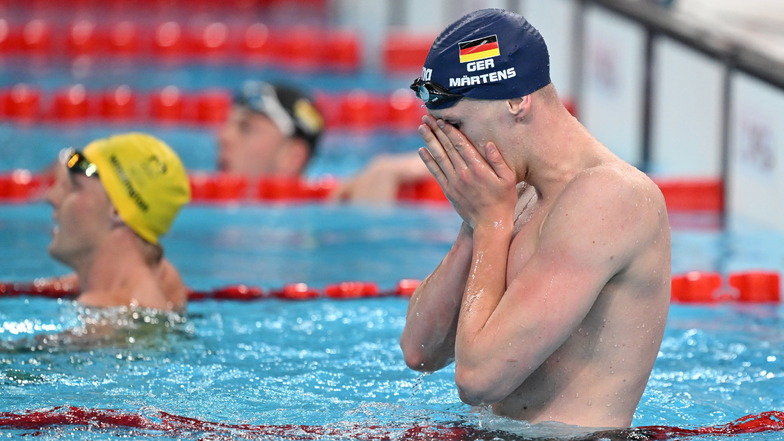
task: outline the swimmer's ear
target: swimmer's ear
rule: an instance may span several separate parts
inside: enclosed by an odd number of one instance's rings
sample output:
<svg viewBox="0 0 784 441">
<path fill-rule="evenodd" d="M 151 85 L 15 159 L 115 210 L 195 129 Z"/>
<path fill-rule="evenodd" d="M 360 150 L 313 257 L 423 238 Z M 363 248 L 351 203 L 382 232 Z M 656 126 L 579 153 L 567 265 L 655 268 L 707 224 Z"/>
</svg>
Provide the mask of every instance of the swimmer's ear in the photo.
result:
<svg viewBox="0 0 784 441">
<path fill-rule="evenodd" d="M 514 98 L 506 100 L 507 110 L 514 116 L 516 121 L 520 121 L 524 119 L 530 113 L 531 105 L 531 95 L 526 95 L 519 98 Z"/>
<path fill-rule="evenodd" d="M 299 137 L 292 137 L 286 141 L 284 149 L 280 150 L 277 160 L 277 168 L 281 174 L 295 176 L 300 175 L 308 163 L 310 158 L 310 149 L 306 141 Z"/>
<path fill-rule="evenodd" d="M 111 222 L 113 227 L 117 227 L 125 225 L 125 223 L 119 214 L 119 213 L 116 208 L 112 207 L 110 215 Z"/>
</svg>

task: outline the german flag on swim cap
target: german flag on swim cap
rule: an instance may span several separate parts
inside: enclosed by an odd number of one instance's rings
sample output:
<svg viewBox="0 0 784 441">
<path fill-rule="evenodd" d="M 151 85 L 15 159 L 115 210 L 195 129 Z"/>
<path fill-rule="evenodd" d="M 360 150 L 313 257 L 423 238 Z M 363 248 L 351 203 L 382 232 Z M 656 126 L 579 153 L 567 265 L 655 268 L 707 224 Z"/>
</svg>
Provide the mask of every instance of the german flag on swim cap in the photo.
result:
<svg viewBox="0 0 784 441">
<path fill-rule="evenodd" d="M 463 63 L 485 59 L 493 57 L 500 56 L 500 52 L 498 43 L 498 39 L 496 35 L 489 36 L 469 41 L 459 43 L 459 50 L 460 62 Z"/>
<path fill-rule="evenodd" d="M 467 14 L 445 28 L 432 45 L 425 61 L 421 81 L 432 81 L 450 93 L 477 99 L 506 99 L 520 97 L 530 94 L 550 83 L 550 65 L 548 49 L 542 35 L 523 16 L 503 9 L 489 8 L 475 11 Z M 457 101 L 450 101 L 442 107 L 452 106 Z"/>
<path fill-rule="evenodd" d="M 96 166 L 100 180 L 108 195 L 123 221 L 143 239 L 157 245 L 159 237 L 168 231 L 180 208 L 190 200 L 190 185 L 186 171 L 177 154 L 164 142 L 152 136 L 141 133 L 125 133 L 90 142 L 83 150 L 84 157 Z"/>
</svg>

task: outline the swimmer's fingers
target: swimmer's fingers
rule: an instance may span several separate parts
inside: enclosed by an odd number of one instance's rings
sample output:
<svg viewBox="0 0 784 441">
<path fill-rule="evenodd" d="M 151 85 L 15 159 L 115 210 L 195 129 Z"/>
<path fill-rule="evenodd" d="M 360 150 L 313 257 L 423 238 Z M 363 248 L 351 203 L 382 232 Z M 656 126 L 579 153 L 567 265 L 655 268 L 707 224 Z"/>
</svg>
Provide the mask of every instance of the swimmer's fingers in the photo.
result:
<svg viewBox="0 0 784 441">
<path fill-rule="evenodd" d="M 336 186 L 327 196 L 327 201 L 330 203 L 337 203 L 344 202 L 350 199 L 350 195 L 352 194 L 354 186 L 354 182 L 353 179 L 342 183 Z"/>
<path fill-rule="evenodd" d="M 479 149 L 458 129 L 452 125 L 442 120 L 438 120 L 437 124 L 447 138 L 447 141 L 442 141 L 443 145 L 452 147 L 445 149 L 456 169 L 461 168 L 470 169 L 472 175 L 478 178 L 483 175 L 490 179 L 493 175 L 501 181 L 515 180 L 514 173 L 505 161 L 494 142 L 488 142 L 482 147 L 484 155 L 480 153 Z"/>
<path fill-rule="evenodd" d="M 441 168 L 438 163 L 433 157 L 430 152 L 426 147 L 422 147 L 418 149 L 418 153 L 420 157 L 430 172 L 443 189 L 447 183 L 447 180 Z"/>
<path fill-rule="evenodd" d="M 484 147 L 486 161 L 495 173 L 499 180 L 516 185 L 516 177 L 514 172 L 508 165 L 495 144 L 492 142 L 488 142 Z"/>
<path fill-rule="evenodd" d="M 446 137 L 436 124 L 434 119 L 428 115 L 423 118 L 423 124 L 419 126 L 418 131 L 419 134 L 425 142 L 429 156 L 441 170 L 445 174 L 449 175 L 453 174 L 454 167 L 447 152 L 446 148 L 442 143 L 441 138 L 446 139 Z M 429 169 L 432 167 L 426 162 Z"/>
<path fill-rule="evenodd" d="M 452 163 L 456 169 L 464 169 L 475 166 L 483 167 L 487 164 L 484 159 L 479 153 L 476 148 L 472 143 L 459 129 L 443 120 L 437 120 L 436 124 L 439 130 L 436 132 Z"/>
<path fill-rule="evenodd" d="M 429 115 L 423 116 L 423 121 L 430 129 L 438 141 L 450 163 L 452 170 L 465 170 L 467 166 L 462 153 L 459 151 L 469 148 L 474 148 L 464 135 L 455 127 L 441 119 L 436 119 Z"/>
</svg>

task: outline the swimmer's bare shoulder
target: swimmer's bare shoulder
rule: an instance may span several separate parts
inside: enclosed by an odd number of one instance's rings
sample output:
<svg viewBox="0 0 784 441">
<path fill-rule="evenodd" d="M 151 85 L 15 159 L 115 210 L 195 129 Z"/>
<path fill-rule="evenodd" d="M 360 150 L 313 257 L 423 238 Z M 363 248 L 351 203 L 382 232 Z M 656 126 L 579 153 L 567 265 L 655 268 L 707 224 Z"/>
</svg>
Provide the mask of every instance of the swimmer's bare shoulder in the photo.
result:
<svg viewBox="0 0 784 441">
<path fill-rule="evenodd" d="M 162 259 L 159 269 L 159 278 L 161 286 L 167 300 L 171 306 L 170 310 L 181 312 L 185 310 L 187 305 L 189 289 L 185 284 L 179 272 L 169 260 Z"/>
<path fill-rule="evenodd" d="M 661 192 L 647 176 L 632 167 L 620 162 L 612 162 L 582 172 L 572 179 L 551 206 L 542 224 L 536 248 L 529 261 L 510 263 L 509 273 L 512 279 L 506 296 L 519 298 L 506 307 L 521 311 L 516 320 L 531 323 L 531 342 L 538 338 L 551 339 L 551 349 L 539 348 L 544 361 L 528 374 L 514 391 L 494 405 L 495 413 L 529 421 L 554 420 L 594 427 L 597 420 L 618 428 L 630 424 L 637 404 L 643 392 L 657 354 L 667 316 L 670 278 L 669 225 Z M 544 289 L 531 280 L 554 281 L 550 287 Z"/>
</svg>

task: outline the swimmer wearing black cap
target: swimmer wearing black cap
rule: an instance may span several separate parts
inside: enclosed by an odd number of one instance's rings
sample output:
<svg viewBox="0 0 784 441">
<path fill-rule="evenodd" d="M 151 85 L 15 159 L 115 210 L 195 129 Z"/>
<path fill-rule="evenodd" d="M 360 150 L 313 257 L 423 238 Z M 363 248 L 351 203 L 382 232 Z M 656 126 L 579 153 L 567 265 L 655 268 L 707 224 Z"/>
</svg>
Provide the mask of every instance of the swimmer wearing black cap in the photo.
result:
<svg viewBox="0 0 784 441">
<path fill-rule="evenodd" d="M 315 153 L 319 139 L 324 129 L 324 119 L 309 96 L 300 89 L 290 85 L 257 81 L 246 81 L 235 95 L 232 108 L 228 119 L 218 132 L 219 153 L 217 166 L 220 171 L 251 179 L 272 176 L 295 178 L 301 176 Z"/>
<path fill-rule="evenodd" d="M 446 28 L 432 45 L 421 75 L 411 86 L 430 111 L 418 130 L 426 144 L 418 153 L 464 222 L 452 247 L 436 270 L 421 284 L 412 297 L 401 342 L 406 362 L 413 370 L 435 371 L 455 361 L 455 378 L 461 399 L 470 405 L 489 405 L 496 414 L 535 423 L 553 421 L 589 428 L 629 427 L 659 350 L 669 309 L 671 270 L 670 229 L 663 197 L 657 186 L 643 173 L 625 162 L 596 140 L 563 106 L 549 77 L 549 56 L 542 36 L 524 17 L 498 8 L 472 12 Z"/>
</svg>

